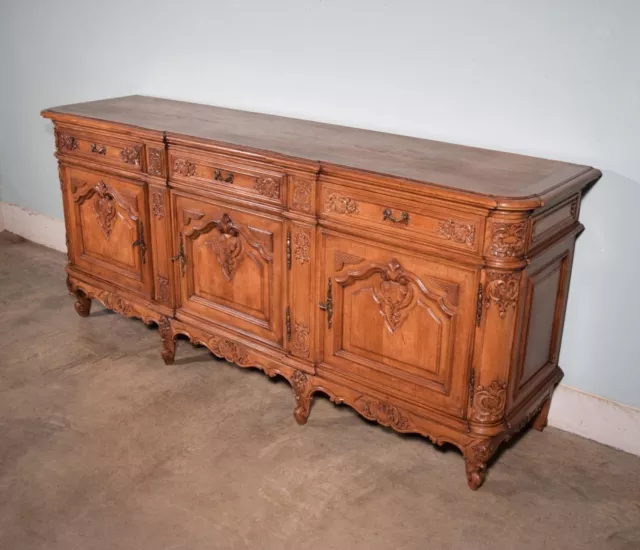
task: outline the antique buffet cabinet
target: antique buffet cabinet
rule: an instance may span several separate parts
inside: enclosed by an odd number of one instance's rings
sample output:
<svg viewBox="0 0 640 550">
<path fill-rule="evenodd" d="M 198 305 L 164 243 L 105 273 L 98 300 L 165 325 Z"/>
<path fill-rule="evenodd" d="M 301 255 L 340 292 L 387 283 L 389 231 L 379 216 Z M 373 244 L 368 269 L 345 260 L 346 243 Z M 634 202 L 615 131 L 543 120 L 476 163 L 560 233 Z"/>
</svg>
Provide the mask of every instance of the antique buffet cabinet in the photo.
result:
<svg viewBox="0 0 640 550">
<path fill-rule="evenodd" d="M 287 378 L 295 392 L 295 420 L 306 423 L 314 392 L 326 394 L 335 404 L 347 404 L 366 418 L 401 432 L 418 432 L 437 444 L 452 443 L 463 453 L 469 487 L 476 490 L 484 481 L 487 463 L 500 444 L 531 422 L 536 429 L 544 429 L 553 389 L 562 376 L 558 361 L 575 241 L 583 227 L 578 220 L 582 191 L 601 176 L 599 171 L 588 167 L 381 133 L 140 96 L 133 96 L 48 109 L 42 115 L 53 120 L 68 243 L 68 288 L 76 297 L 75 310 L 88 317 L 93 298 L 119 313 L 158 325 L 164 362 L 173 363 L 176 336 L 181 334 L 230 362 Z"/>
</svg>

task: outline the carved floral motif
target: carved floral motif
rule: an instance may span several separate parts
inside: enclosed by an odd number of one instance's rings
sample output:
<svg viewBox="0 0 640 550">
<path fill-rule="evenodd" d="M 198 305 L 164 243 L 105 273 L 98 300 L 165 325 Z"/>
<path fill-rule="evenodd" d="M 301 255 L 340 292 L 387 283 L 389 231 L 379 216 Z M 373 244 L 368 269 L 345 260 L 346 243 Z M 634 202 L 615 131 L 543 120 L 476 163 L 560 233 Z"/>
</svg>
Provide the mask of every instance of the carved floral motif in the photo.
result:
<svg viewBox="0 0 640 550">
<path fill-rule="evenodd" d="M 402 267 L 396 259 L 392 258 L 384 270 L 380 272 L 380 281 L 374 285 L 374 298 L 379 306 L 388 328 L 393 333 L 402 324 L 414 304 L 414 292 L 406 273 Z"/>
<path fill-rule="evenodd" d="M 168 278 L 162 275 L 157 275 L 157 299 L 162 302 L 167 302 L 169 299 L 169 283 Z"/>
<path fill-rule="evenodd" d="M 519 282 L 520 278 L 519 273 L 499 272 L 488 272 L 486 276 L 485 308 L 490 308 L 491 304 L 495 303 L 498 308 L 500 318 L 505 319 L 508 307 L 516 307 L 519 290 Z"/>
<path fill-rule="evenodd" d="M 95 188 L 96 191 L 93 202 L 93 209 L 97 219 L 98 223 L 103 231 L 107 240 L 110 238 L 113 228 L 114 222 L 116 218 L 116 207 L 114 199 L 112 195 L 103 181 L 99 181 Z"/>
<path fill-rule="evenodd" d="M 525 241 L 525 223 L 493 223 L 492 227 L 490 253 L 493 256 L 501 258 L 511 257 L 515 257 L 519 255 L 524 251 Z"/>
<path fill-rule="evenodd" d="M 310 261 L 310 246 L 311 234 L 309 230 L 302 229 L 298 229 L 294 236 L 295 258 L 301 264 L 303 264 Z"/>
<path fill-rule="evenodd" d="M 295 322 L 293 329 L 293 340 L 291 348 L 294 354 L 301 357 L 309 357 L 309 327 L 301 323 Z"/>
<path fill-rule="evenodd" d="M 359 213 L 359 205 L 355 200 L 348 197 L 344 197 L 337 193 L 327 193 L 325 196 L 325 203 L 324 210 L 327 212 L 333 212 L 341 214 L 348 214 Z"/>
<path fill-rule="evenodd" d="M 148 173 L 152 175 L 162 175 L 163 153 L 161 149 L 151 148 L 149 150 L 149 158 Z"/>
<path fill-rule="evenodd" d="M 120 157 L 124 162 L 128 164 L 132 164 L 136 166 L 140 166 L 140 147 L 123 147 L 120 151 Z"/>
<path fill-rule="evenodd" d="M 157 219 L 162 220 L 165 215 L 164 201 L 164 197 L 162 192 L 154 192 L 152 196 L 152 213 Z"/>
<path fill-rule="evenodd" d="M 571 203 L 570 208 L 570 214 L 571 218 L 575 218 L 577 213 L 578 203 L 578 202 L 579 201 L 575 200 Z"/>
<path fill-rule="evenodd" d="M 189 177 L 193 177 L 196 173 L 196 165 L 188 160 L 180 159 L 176 159 L 174 165 L 174 172 L 182 176 Z"/>
<path fill-rule="evenodd" d="M 104 304 L 106 308 L 122 314 L 126 316 L 134 315 L 134 306 L 122 297 L 106 292 L 102 292 L 99 297 Z"/>
<path fill-rule="evenodd" d="M 255 191 L 266 197 L 276 199 L 280 197 L 280 182 L 273 178 L 269 177 L 261 177 L 256 179 L 253 187 Z"/>
<path fill-rule="evenodd" d="M 291 383 L 295 393 L 297 394 L 303 392 L 307 384 L 308 378 L 304 372 L 296 369 L 291 379 Z"/>
<path fill-rule="evenodd" d="M 397 430 L 405 430 L 409 428 L 410 422 L 408 418 L 396 407 L 373 398 L 359 397 L 355 403 L 356 408 L 366 417 L 370 419 L 378 422 L 384 426 L 390 426 Z"/>
<path fill-rule="evenodd" d="M 291 378 L 291 382 L 296 401 L 296 406 L 294 412 L 294 417 L 299 424 L 306 424 L 310 410 L 312 389 L 306 374 L 300 370 L 296 370 Z"/>
<path fill-rule="evenodd" d="M 506 382 L 502 382 L 496 380 L 486 387 L 478 384 L 474 394 L 473 409 L 473 419 L 484 422 L 488 422 L 499 421 L 503 415 L 506 403 Z"/>
<path fill-rule="evenodd" d="M 295 181 L 293 185 L 292 204 L 292 209 L 308 212 L 311 210 L 311 182 L 303 180 L 301 181 Z"/>
<path fill-rule="evenodd" d="M 221 266 L 223 274 L 227 280 L 231 280 L 237 267 L 242 260 L 243 245 L 237 229 L 229 217 L 225 212 L 220 221 L 215 223 L 215 226 L 218 231 L 217 238 L 209 242 L 211 245 Z"/>
<path fill-rule="evenodd" d="M 453 220 L 446 221 L 439 221 L 437 228 L 437 232 L 447 240 L 452 240 L 456 242 L 468 245 L 473 245 L 475 238 L 475 233 L 476 229 L 474 224 L 465 224 L 457 222 Z"/>
<path fill-rule="evenodd" d="M 75 137 L 65 134 L 57 129 L 55 132 L 55 138 L 56 148 L 61 152 L 66 149 L 70 151 L 74 150 L 78 148 L 78 143 Z"/>
<path fill-rule="evenodd" d="M 249 357 L 248 351 L 243 346 L 225 338 L 218 338 L 214 337 L 209 340 L 209 349 L 216 355 L 221 357 L 230 362 L 243 366 L 247 364 Z"/>
</svg>

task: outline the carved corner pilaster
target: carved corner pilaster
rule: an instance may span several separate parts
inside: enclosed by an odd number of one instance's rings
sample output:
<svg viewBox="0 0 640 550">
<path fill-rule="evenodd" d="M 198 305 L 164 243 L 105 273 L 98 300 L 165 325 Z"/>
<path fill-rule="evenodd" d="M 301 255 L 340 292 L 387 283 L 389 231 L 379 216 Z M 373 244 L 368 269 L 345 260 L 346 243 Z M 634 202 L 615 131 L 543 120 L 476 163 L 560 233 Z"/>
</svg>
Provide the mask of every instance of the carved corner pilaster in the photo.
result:
<svg viewBox="0 0 640 550">
<path fill-rule="evenodd" d="M 497 308 L 501 319 L 505 318 L 509 308 L 516 309 L 520 283 L 520 272 L 508 272 L 490 271 L 486 273 L 485 302 L 485 308 L 488 309 L 493 305 Z"/>
<path fill-rule="evenodd" d="M 473 407 L 472 420 L 479 422 L 485 422 L 487 423 L 498 422 L 503 418 L 505 410 L 507 393 L 507 383 L 502 381 L 494 380 L 490 385 L 486 386 L 479 385 L 475 387 L 473 401 Z"/>
<path fill-rule="evenodd" d="M 484 258 L 488 265 L 500 268 L 520 267 L 524 265 L 530 228 L 530 222 L 527 218 L 523 218 L 521 214 L 514 214 L 510 216 L 506 214 L 499 217 L 491 217 L 487 219 L 484 243 Z"/>
<path fill-rule="evenodd" d="M 525 249 L 526 227 L 525 222 L 512 223 L 502 222 L 491 222 L 491 234 L 489 250 L 489 255 L 496 258 L 513 258 L 522 256 Z"/>
</svg>

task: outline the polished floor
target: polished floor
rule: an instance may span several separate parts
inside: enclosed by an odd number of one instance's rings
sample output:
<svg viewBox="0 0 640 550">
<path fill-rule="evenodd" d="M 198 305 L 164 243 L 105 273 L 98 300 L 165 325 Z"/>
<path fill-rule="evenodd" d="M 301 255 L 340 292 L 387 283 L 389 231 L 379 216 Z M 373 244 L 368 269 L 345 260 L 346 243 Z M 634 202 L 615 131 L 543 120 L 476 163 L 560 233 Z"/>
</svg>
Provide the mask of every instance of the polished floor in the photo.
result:
<svg viewBox="0 0 640 550">
<path fill-rule="evenodd" d="M 273 381 L 256 371 L 238 368 L 213 359 L 207 350 L 180 340 L 174 366 L 162 364 L 158 330 L 108 312 L 94 302 L 91 316 L 84 320 L 75 313 L 64 283 L 64 256 L 3 232 L 0 243 L 0 550 L 49 550 L 352 549 L 374 550 L 507 549 L 640 549 L 640 458 L 549 427 L 543 433 L 529 432 L 499 455 L 483 487 L 476 493 L 467 488 L 462 457 L 455 449 L 440 450 L 418 436 L 401 436 L 362 419 L 346 407 L 336 407 L 324 398 L 317 399 L 306 427 L 297 426 L 292 416 L 294 399 L 287 381 Z"/>
</svg>

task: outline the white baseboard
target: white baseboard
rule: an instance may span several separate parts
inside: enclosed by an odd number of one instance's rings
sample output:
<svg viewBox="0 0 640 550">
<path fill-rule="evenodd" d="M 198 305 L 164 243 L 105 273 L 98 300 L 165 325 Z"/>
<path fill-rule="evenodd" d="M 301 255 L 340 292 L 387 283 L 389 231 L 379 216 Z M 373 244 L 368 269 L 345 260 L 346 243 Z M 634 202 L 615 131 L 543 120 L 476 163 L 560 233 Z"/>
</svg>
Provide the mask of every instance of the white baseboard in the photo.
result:
<svg viewBox="0 0 640 550">
<path fill-rule="evenodd" d="M 640 409 L 633 408 L 565 385 L 559 385 L 554 392 L 549 417 L 549 425 L 622 450 L 640 456 Z"/>
<path fill-rule="evenodd" d="M 66 253 L 65 225 L 63 220 L 55 219 L 10 203 L 0 202 L 0 220 L 4 219 L 4 229 L 18 235 L 22 236 L 26 239 L 53 249 Z"/>
<path fill-rule="evenodd" d="M 622 450 L 640 456 L 640 410 L 575 389 L 561 384 L 555 391 L 549 416 L 549 425 Z M 0 230 L 4 219 L 4 229 L 32 241 L 62 252 L 66 252 L 65 227 L 63 220 L 54 219 L 9 203 L 0 202 Z"/>
</svg>

